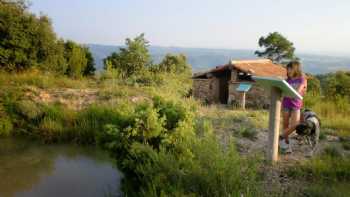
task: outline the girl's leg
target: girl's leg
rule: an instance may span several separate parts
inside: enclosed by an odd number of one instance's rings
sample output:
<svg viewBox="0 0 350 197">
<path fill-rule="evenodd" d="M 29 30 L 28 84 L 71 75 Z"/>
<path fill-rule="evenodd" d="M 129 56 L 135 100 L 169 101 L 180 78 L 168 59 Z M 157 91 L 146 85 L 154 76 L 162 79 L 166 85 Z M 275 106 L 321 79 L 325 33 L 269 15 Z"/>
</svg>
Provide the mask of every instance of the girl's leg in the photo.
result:
<svg viewBox="0 0 350 197">
<path fill-rule="evenodd" d="M 289 110 L 284 110 L 283 113 L 283 134 L 284 138 L 286 135 L 285 135 L 288 128 L 289 128 L 289 124 L 290 114 L 291 114 Z"/>
<path fill-rule="evenodd" d="M 300 110 L 292 110 L 290 114 L 290 125 L 285 131 L 284 136 L 286 140 L 287 143 L 288 141 L 288 136 L 295 131 L 296 126 L 300 123 Z"/>
</svg>

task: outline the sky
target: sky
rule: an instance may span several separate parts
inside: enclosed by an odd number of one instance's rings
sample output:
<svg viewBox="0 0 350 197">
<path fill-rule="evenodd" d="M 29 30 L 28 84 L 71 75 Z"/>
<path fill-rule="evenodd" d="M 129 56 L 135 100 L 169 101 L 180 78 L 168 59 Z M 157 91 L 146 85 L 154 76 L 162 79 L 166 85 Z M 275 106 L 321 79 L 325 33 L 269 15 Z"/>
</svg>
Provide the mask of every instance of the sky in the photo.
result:
<svg viewBox="0 0 350 197">
<path fill-rule="evenodd" d="M 293 42 L 298 52 L 310 52 L 338 54 L 350 54 L 350 0 L 345 0 L 31 0 L 31 11 L 38 14 L 42 13 L 48 15 L 52 20 L 54 28 L 59 37 L 76 41 L 82 43 L 90 43 L 112 45 L 123 45 L 126 37 L 134 37 L 141 33 L 145 33 L 145 37 L 150 41 L 151 45 L 164 46 L 173 46 L 203 48 L 252 49 L 258 49 L 258 38 L 276 30 Z"/>
</svg>

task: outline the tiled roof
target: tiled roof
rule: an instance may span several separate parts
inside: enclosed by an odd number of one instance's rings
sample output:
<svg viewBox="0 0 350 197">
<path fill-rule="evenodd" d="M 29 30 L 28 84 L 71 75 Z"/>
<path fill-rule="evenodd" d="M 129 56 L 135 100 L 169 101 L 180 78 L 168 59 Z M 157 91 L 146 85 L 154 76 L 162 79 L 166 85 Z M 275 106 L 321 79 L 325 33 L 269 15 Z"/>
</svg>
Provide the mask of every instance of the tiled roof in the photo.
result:
<svg viewBox="0 0 350 197">
<path fill-rule="evenodd" d="M 255 76 L 274 77 L 281 77 L 286 78 L 286 70 L 283 66 L 276 64 L 272 63 L 272 61 L 267 59 L 259 59 L 255 60 L 244 60 L 232 61 L 228 64 L 220 66 L 218 66 L 208 71 L 199 73 L 195 73 L 192 78 L 199 78 L 204 76 L 209 73 L 215 73 L 230 69 L 236 69 L 246 73 L 248 73 Z"/>
</svg>

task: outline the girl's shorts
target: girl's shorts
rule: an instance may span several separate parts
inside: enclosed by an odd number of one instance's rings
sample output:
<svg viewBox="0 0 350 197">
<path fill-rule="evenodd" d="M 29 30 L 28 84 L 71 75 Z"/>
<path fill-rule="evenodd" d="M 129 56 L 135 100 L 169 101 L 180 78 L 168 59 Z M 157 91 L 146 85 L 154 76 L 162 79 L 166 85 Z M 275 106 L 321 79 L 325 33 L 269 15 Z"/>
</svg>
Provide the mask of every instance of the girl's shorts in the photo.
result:
<svg viewBox="0 0 350 197">
<path fill-rule="evenodd" d="M 299 112 L 300 114 L 300 109 L 296 108 L 288 108 L 284 107 L 283 110 L 285 112 L 291 113 L 294 112 Z"/>
</svg>

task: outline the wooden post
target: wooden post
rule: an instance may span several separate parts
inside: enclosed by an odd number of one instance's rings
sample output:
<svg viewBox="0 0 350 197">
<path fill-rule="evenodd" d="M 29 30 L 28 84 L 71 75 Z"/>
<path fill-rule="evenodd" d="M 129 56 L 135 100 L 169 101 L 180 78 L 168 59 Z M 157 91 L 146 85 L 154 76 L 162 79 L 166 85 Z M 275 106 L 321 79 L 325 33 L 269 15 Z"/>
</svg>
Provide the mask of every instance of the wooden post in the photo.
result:
<svg viewBox="0 0 350 197">
<path fill-rule="evenodd" d="M 243 90 L 241 93 L 241 107 L 244 111 L 245 109 L 246 95 L 246 94 Z"/>
<path fill-rule="evenodd" d="M 282 93 L 280 89 L 275 87 L 271 87 L 271 101 L 269 117 L 269 123 L 268 152 L 267 150 L 268 156 L 268 160 L 269 160 L 273 163 L 277 161 L 278 159 L 278 155 L 279 131 L 280 123 L 281 103 Z"/>
</svg>

